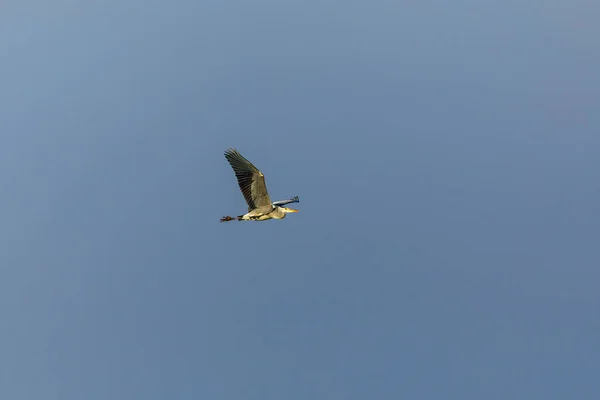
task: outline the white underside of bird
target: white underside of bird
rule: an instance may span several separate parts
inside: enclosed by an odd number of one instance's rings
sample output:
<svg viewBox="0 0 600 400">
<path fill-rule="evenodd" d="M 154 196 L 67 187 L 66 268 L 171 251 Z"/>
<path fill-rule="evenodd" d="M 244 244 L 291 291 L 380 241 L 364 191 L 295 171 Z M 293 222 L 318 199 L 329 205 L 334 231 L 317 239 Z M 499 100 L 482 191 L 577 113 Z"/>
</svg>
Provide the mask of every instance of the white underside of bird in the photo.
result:
<svg viewBox="0 0 600 400">
<path fill-rule="evenodd" d="M 255 209 L 241 216 L 241 220 L 254 220 L 261 221 L 271 219 L 284 219 L 287 213 L 299 212 L 296 210 L 284 207 L 274 206 L 263 206 Z"/>
</svg>

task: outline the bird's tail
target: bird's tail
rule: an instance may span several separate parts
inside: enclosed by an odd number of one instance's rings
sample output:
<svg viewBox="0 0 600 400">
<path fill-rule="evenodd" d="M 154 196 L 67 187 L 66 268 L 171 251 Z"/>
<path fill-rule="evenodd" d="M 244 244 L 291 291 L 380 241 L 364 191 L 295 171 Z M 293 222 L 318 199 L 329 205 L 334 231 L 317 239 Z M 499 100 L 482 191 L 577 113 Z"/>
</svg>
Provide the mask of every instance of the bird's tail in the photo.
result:
<svg viewBox="0 0 600 400">
<path fill-rule="evenodd" d="M 221 217 L 220 222 L 234 221 L 237 220 L 237 221 L 241 221 L 243 216 L 234 217 L 228 216 L 226 216 L 222 218 Z"/>
</svg>

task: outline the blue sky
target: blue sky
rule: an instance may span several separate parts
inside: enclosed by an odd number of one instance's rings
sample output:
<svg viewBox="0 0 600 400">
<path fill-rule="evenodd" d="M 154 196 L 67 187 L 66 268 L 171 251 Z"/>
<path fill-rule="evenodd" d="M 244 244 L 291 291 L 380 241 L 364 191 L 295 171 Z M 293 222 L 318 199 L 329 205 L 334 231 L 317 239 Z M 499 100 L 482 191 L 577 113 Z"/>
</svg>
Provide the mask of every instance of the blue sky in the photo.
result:
<svg viewBox="0 0 600 400">
<path fill-rule="evenodd" d="M 8 399 L 290 399 L 599 399 L 600 266 L 600 156 L 600 6 L 590 1 L 503 2 L 281 1 L 22 1 L 7 1 L 0 12 L 0 183 L 2 188 L 0 274 L 0 397 Z M 220 216 L 244 213 L 245 204 L 222 152 L 232 145 L 264 171 L 272 199 L 300 196 L 299 212 L 282 221 L 219 224 Z"/>
</svg>

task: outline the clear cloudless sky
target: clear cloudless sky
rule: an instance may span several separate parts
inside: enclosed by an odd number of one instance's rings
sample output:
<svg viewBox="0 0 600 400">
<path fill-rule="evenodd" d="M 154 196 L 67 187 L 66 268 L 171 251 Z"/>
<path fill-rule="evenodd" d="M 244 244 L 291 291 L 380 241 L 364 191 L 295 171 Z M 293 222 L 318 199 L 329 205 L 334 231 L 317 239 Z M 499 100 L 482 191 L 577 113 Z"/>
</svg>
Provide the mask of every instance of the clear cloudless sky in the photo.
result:
<svg viewBox="0 0 600 400">
<path fill-rule="evenodd" d="M 203 399 L 239 400 L 362 399 L 600 399 L 600 324 L 600 4 L 596 1 L 398 1 L 376 0 L 274 1 L 4 0 L 0 6 L 0 398 L 8 400 Z M 246 206 L 222 151 L 232 146 L 263 170 L 273 201 L 299 195 L 299 212 L 279 221 L 220 224 L 219 217 L 244 213 Z"/>
</svg>

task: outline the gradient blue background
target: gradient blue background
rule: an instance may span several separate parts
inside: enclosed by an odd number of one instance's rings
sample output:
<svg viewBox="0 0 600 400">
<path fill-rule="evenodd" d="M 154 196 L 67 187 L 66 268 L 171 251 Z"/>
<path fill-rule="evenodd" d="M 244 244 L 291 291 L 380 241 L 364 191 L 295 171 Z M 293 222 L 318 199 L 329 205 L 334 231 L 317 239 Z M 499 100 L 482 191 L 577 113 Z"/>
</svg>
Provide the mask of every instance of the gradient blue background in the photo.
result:
<svg viewBox="0 0 600 400">
<path fill-rule="evenodd" d="M 600 325 L 600 26 L 598 1 L 283 1 L 8 1 L 0 5 L 0 399 L 37 399 L 234 399 L 600 399 Z M 219 224 L 220 216 L 244 213 L 245 204 L 222 151 L 235 146 L 264 172 L 273 200 L 300 195 L 299 212 L 282 221 Z"/>
</svg>

